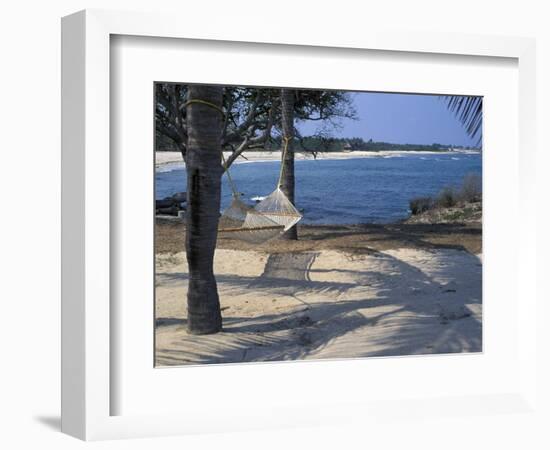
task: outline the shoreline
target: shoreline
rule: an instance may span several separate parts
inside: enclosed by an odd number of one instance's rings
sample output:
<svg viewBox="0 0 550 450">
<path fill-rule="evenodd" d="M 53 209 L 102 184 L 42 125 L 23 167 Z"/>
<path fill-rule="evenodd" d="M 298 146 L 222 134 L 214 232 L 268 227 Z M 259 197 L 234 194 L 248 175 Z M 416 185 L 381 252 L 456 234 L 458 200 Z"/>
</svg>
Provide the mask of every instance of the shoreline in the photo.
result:
<svg viewBox="0 0 550 450">
<path fill-rule="evenodd" d="M 381 151 L 361 151 L 339 152 L 320 152 L 315 159 L 310 153 L 295 152 L 295 160 L 326 160 L 357 159 L 383 157 L 399 157 L 410 154 L 415 155 L 447 155 L 470 154 L 480 154 L 481 152 L 473 150 L 437 151 L 412 150 L 408 151 L 394 150 L 385 150 Z M 252 151 L 245 153 L 246 159 L 240 157 L 234 164 L 242 164 L 260 162 L 280 161 L 280 151 Z M 155 152 L 155 168 L 164 168 L 167 166 L 184 166 L 180 152 L 164 151 L 162 152 Z M 226 158 L 231 152 L 223 152 Z"/>
</svg>

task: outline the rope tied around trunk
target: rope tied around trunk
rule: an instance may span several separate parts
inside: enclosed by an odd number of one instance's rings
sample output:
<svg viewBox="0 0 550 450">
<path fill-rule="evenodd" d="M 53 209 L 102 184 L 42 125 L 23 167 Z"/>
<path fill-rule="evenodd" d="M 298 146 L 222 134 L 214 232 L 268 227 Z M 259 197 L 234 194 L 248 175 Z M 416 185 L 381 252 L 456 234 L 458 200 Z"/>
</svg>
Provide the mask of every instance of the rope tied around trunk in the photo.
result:
<svg viewBox="0 0 550 450">
<path fill-rule="evenodd" d="M 225 117 L 225 112 L 222 108 L 215 104 L 205 100 L 199 99 L 192 99 L 187 101 L 184 105 L 184 107 L 186 107 L 191 104 L 200 104 L 211 107 L 217 111 L 222 114 L 222 117 Z"/>
</svg>

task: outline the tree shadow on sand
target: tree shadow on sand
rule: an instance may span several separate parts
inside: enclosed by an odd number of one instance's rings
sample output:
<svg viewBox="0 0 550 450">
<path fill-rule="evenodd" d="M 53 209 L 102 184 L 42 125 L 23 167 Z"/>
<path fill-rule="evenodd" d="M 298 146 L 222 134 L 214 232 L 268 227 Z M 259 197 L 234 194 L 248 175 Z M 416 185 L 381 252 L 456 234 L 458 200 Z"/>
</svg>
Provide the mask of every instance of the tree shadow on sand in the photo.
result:
<svg viewBox="0 0 550 450">
<path fill-rule="evenodd" d="M 465 251 L 448 249 L 425 253 L 425 257 L 433 259 L 430 274 L 386 252 L 353 257 L 376 258 L 374 270 L 328 269 L 315 268 L 316 252 L 296 253 L 270 255 L 262 275 L 256 278 L 227 275 L 216 276 L 226 297 L 252 290 L 256 293 L 258 302 L 269 301 L 275 295 L 288 296 L 297 299 L 295 307 L 254 317 L 228 317 L 224 319 L 223 333 L 205 336 L 191 336 L 181 331 L 186 319 L 170 318 L 157 318 L 157 331 L 164 333 L 176 333 L 170 344 L 162 348 L 157 347 L 156 358 L 157 366 L 205 363 L 230 363 L 250 361 L 274 361 L 313 358 L 340 358 L 347 355 L 358 357 L 465 352 L 479 352 L 482 348 L 481 317 L 481 265 L 477 257 Z M 344 273 L 352 282 L 315 281 L 318 276 L 337 271 Z M 163 274 L 165 281 L 183 280 L 186 274 Z M 330 294 L 331 301 L 314 301 L 317 294 Z"/>
</svg>

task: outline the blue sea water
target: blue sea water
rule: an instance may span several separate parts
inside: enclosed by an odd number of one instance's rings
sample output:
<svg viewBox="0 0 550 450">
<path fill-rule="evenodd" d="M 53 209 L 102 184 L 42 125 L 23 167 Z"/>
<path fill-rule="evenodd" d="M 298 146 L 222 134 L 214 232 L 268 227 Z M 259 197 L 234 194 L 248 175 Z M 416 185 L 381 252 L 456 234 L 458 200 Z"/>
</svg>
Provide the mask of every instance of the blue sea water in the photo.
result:
<svg viewBox="0 0 550 450">
<path fill-rule="evenodd" d="M 304 213 L 303 224 L 334 224 L 387 223 L 406 218 L 409 214 L 409 200 L 415 197 L 437 194 L 443 187 L 451 185 L 458 186 L 466 174 L 482 172 L 482 156 L 478 153 L 415 154 L 339 159 L 295 160 L 296 189 L 296 206 Z M 267 195 L 274 190 L 278 178 L 280 163 L 275 161 L 233 164 L 231 174 L 245 201 L 254 205 L 253 197 Z M 186 190 L 186 180 L 185 169 L 180 166 L 172 169 L 168 166 L 161 171 L 157 171 L 155 179 L 156 198 L 160 199 Z M 230 203 L 231 191 L 224 175 L 222 189 L 222 210 Z"/>
</svg>

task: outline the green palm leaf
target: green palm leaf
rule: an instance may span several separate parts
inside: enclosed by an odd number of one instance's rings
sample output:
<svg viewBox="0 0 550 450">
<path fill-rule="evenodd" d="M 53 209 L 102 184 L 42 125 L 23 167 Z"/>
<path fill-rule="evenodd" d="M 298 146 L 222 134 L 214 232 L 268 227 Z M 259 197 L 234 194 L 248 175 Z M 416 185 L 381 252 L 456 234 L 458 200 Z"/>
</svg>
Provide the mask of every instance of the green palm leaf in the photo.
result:
<svg viewBox="0 0 550 450">
<path fill-rule="evenodd" d="M 469 136 L 473 138 L 477 138 L 478 144 L 481 144 L 482 138 L 482 128 L 483 106 L 483 97 L 473 96 L 444 96 L 444 100 L 446 103 L 449 110 L 455 114 L 455 115 L 465 127 Z"/>
</svg>

